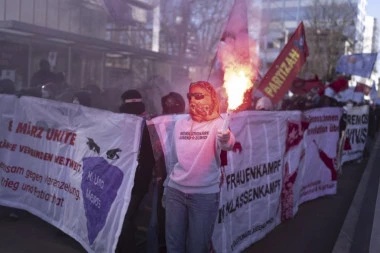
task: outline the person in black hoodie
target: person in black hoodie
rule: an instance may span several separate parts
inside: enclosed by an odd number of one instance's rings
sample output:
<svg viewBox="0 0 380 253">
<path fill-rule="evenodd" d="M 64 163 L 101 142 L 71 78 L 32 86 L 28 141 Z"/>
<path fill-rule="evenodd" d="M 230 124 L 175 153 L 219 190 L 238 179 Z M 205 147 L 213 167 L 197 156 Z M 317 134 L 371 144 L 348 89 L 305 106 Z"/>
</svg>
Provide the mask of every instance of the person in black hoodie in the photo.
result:
<svg viewBox="0 0 380 253">
<path fill-rule="evenodd" d="M 152 178 L 152 173 L 155 162 L 153 151 L 148 129 L 145 122 L 148 117 L 145 111 L 145 104 L 143 103 L 141 94 L 136 90 L 128 90 L 121 95 L 122 104 L 118 110 L 122 113 L 132 114 L 143 117 L 144 119 L 142 130 L 142 135 L 138 159 L 138 167 L 137 167 L 130 201 L 127 212 L 125 216 L 116 251 L 118 253 L 122 253 L 127 252 L 132 253 L 137 251 L 136 246 L 135 233 L 136 235 L 136 226 L 135 222 L 139 207 L 144 197 L 148 191 Z"/>
<path fill-rule="evenodd" d="M 39 65 L 40 69 L 36 72 L 33 75 L 31 79 L 31 87 L 38 87 L 50 82 L 55 82 L 56 80 L 56 76 L 51 70 L 51 68 L 49 62 L 45 59 L 41 59 Z"/>
</svg>

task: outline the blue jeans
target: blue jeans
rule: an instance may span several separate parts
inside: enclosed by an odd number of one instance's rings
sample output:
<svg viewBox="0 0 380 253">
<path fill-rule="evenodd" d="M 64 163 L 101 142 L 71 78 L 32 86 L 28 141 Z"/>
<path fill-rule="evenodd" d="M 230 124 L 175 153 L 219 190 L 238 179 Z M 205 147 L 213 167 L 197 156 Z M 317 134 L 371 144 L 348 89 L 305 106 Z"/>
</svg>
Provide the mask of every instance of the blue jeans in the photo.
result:
<svg viewBox="0 0 380 253">
<path fill-rule="evenodd" d="M 167 186 L 166 199 L 166 244 L 168 253 L 182 253 L 186 252 L 191 253 L 205 253 L 209 252 L 214 225 L 217 215 L 219 204 L 219 193 L 207 194 L 186 194 L 178 190 L 168 187 Z"/>
</svg>

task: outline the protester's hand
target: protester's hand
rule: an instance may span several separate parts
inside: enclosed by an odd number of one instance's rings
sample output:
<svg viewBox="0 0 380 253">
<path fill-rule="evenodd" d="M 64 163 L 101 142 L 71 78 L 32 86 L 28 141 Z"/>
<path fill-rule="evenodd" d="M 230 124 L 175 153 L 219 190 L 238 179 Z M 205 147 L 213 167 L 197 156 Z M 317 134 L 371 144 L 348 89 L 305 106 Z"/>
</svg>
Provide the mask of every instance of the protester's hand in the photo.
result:
<svg viewBox="0 0 380 253">
<path fill-rule="evenodd" d="M 230 130 L 228 129 L 224 132 L 223 132 L 220 130 L 218 130 L 217 135 L 217 139 L 220 143 L 224 144 L 228 143 L 228 142 L 230 138 Z"/>
</svg>

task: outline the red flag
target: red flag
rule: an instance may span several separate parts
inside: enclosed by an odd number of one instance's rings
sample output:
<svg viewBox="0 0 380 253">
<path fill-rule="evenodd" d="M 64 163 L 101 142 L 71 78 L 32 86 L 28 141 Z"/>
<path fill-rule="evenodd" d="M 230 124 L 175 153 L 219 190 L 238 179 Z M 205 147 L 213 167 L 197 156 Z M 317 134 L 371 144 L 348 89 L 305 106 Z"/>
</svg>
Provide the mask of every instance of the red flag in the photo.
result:
<svg viewBox="0 0 380 253">
<path fill-rule="evenodd" d="M 320 81 L 318 77 L 317 76 L 313 79 L 308 79 L 296 78 L 292 83 L 292 85 L 290 89 L 293 94 L 298 95 L 304 95 L 308 93 L 313 89 L 317 89 L 320 90 L 324 89 L 324 84 Z"/>
<path fill-rule="evenodd" d="M 371 87 L 363 83 L 357 82 L 354 92 L 361 92 L 365 94 L 365 95 L 369 95 L 370 91 L 371 91 Z"/>
<path fill-rule="evenodd" d="M 303 65 L 306 61 L 307 56 L 309 55 L 305 37 L 305 32 L 303 22 L 301 22 L 285 46 L 271 66 L 259 85 L 258 89 L 266 96 L 271 99 L 273 103 L 279 102 L 290 88 L 292 82 L 300 71 Z"/>
<path fill-rule="evenodd" d="M 335 93 L 338 93 L 348 88 L 349 87 L 348 82 L 348 80 L 342 77 L 339 77 L 338 79 L 328 85 L 329 87 L 333 89 Z"/>
</svg>

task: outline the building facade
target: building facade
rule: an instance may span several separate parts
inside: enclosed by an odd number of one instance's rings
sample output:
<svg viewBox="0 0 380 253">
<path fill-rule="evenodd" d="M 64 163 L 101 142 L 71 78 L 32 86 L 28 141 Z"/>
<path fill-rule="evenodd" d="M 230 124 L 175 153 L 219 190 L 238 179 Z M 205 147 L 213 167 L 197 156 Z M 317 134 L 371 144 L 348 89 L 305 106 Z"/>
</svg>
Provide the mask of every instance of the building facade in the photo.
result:
<svg viewBox="0 0 380 253">
<path fill-rule="evenodd" d="M 363 53 L 373 53 L 378 52 L 379 34 L 378 20 L 375 18 L 370 16 L 366 16 L 365 23 L 365 28 L 363 38 Z"/>
<path fill-rule="evenodd" d="M 339 39 L 341 47 L 335 54 L 359 53 L 363 51 L 363 38 L 364 32 L 366 0 L 337 0 L 333 1 L 329 0 L 272 0 L 270 1 L 262 1 L 262 17 L 260 35 L 260 46 L 261 58 L 263 62 L 263 72 L 266 72 L 276 58 L 288 39 L 301 21 L 303 21 L 307 32 L 307 36 L 312 33 L 319 37 L 319 40 L 329 47 L 327 35 L 331 29 L 335 28 L 339 30 L 339 27 L 345 27 Z M 332 68 L 320 71 L 332 71 Z M 330 8 L 321 8 L 321 6 L 326 6 Z M 346 19 L 351 14 L 349 21 Z M 332 19 L 335 22 L 329 23 Z"/>
<path fill-rule="evenodd" d="M 112 87 L 116 86 L 122 89 L 139 86 L 144 86 L 151 77 L 158 74 L 163 75 L 165 79 L 170 79 L 171 68 L 178 65 L 176 57 L 168 54 L 159 52 L 159 31 L 160 27 L 159 14 L 159 0 L 130 0 L 126 2 L 102 0 L 0 0 L 0 76 L 3 71 L 15 81 L 17 89 L 29 86 L 31 77 L 38 68 L 40 59 L 48 59 L 54 72 L 64 72 L 68 82 L 71 86 L 80 87 L 90 84 L 95 84 L 102 88 Z"/>
</svg>

